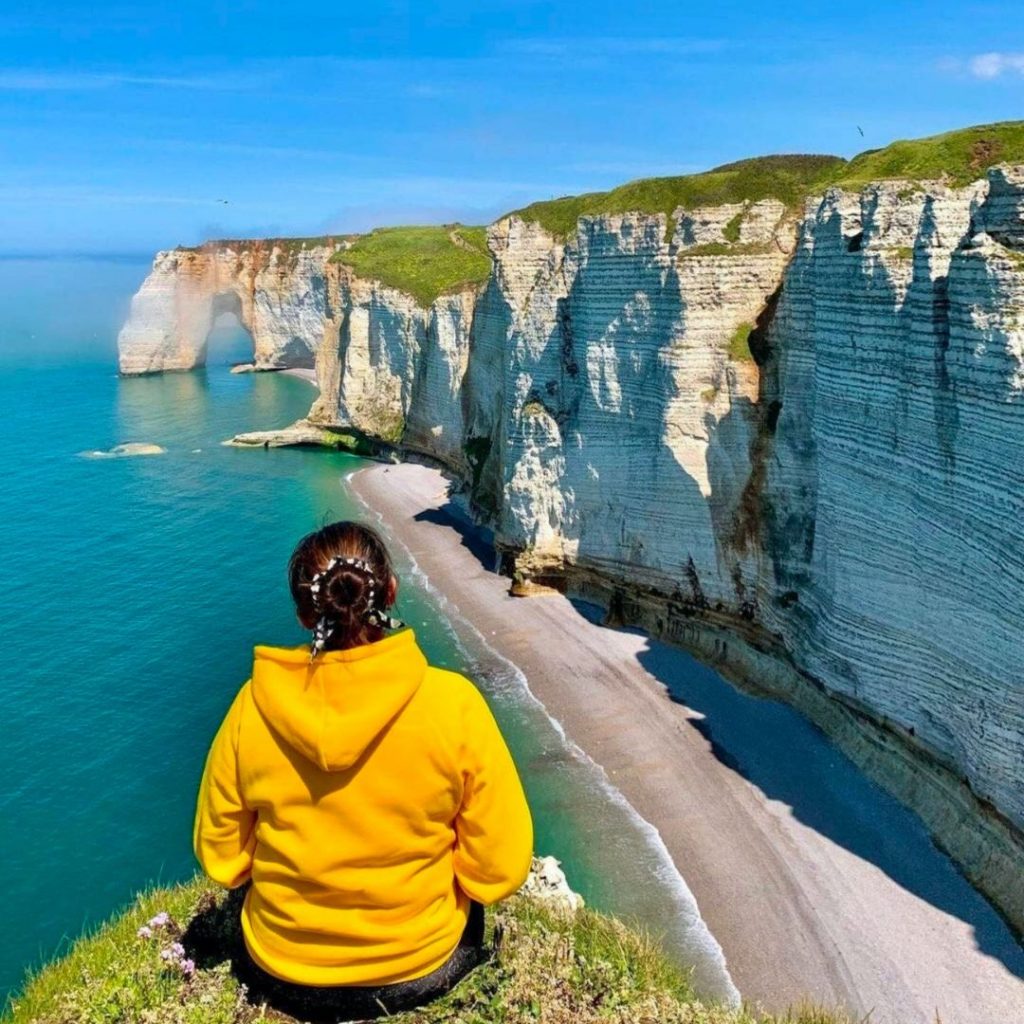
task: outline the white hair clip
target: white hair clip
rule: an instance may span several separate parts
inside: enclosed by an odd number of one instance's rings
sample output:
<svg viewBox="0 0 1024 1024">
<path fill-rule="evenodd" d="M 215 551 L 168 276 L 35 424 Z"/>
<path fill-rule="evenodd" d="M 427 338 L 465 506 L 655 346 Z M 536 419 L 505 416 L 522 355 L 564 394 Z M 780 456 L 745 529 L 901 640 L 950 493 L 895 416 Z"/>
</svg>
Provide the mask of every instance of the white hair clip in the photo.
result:
<svg viewBox="0 0 1024 1024">
<path fill-rule="evenodd" d="M 313 576 L 309 585 L 314 610 L 319 613 L 313 632 L 310 655 L 310 663 L 322 651 L 337 625 L 328 618 L 322 606 L 321 592 L 326 578 L 341 566 L 354 570 L 366 576 L 368 580 L 366 606 L 363 612 L 364 621 L 369 625 L 388 630 L 394 630 L 404 627 L 405 623 L 388 615 L 383 609 L 377 607 L 377 580 L 372 567 L 365 559 L 349 556 L 335 556 L 330 559 L 325 568 Z"/>
</svg>

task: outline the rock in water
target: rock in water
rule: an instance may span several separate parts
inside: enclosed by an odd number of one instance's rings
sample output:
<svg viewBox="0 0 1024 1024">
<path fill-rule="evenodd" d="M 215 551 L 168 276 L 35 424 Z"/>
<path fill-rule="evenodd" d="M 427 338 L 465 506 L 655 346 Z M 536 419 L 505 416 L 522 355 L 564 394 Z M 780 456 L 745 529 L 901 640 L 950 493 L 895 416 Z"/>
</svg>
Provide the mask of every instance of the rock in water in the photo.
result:
<svg viewBox="0 0 1024 1024">
<path fill-rule="evenodd" d="M 166 449 L 156 444 L 136 442 L 130 442 L 118 445 L 106 451 L 98 450 L 88 451 L 81 453 L 84 457 L 93 458 L 109 458 L 156 455 L 165 453 Z"/>
</svg>

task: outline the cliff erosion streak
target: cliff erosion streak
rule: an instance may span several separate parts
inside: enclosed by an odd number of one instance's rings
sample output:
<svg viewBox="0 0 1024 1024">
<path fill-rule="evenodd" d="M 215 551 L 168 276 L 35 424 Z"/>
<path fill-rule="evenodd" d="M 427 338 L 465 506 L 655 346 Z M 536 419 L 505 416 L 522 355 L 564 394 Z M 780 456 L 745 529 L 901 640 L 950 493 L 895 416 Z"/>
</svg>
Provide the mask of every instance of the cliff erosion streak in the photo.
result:
<svg viewBox="0 0 1024 1024">
<path fill-rule="evenodd" d="M 733 680 L 796 703 L 874 778 L 914 808 L 971 879 L 1024 932 L 1024 669 L 1024 541 L 1024 167 L 1003 165 L 962 189 L 940 183 L 876 182 L 857 192 L 832 188 L 797 211 L 773 199 L 657 214 L 583 216 L 566 241 L 515 215 L 487 231 L 493 265 L 487 280 L 439 295 L 428 308 L 407 293 L 361 277 L 333 256 L 348 242 L 226 242 L 159 254 L 119 338 L 121 372 L 142 373 L 202 366 L 210 325 L 220 311 L 233 311 L 252 336 L 257 368 L 315 365 L 320 388 L 309 422 L 428 456 L 461 480 L 462 498 L 491 528 L 517 585 L 549 583 L 603 602 L 617 621 L 631 621 L 692 649 Z"/>
</svg>

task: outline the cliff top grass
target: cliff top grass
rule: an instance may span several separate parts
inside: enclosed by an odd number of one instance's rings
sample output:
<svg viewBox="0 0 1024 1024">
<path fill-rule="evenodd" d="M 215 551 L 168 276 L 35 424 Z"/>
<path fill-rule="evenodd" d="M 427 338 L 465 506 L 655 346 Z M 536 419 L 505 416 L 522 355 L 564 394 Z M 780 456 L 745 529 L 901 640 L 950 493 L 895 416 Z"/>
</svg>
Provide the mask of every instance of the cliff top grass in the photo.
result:
<svg viewBox="0 0 1024 1024">
<path fill-rule="evenodd" d="M 945 177 L 954 185 L 961 186 L 981 177 L 989 167 L 1001 163 L 1024 163 L 1024 120 L 971 127 L 919 139 L 896 141 L 881 149 L 865 151 L 851 159 L 829 183 L 851 188 L 860 187 L 870 182 L 884 179 L 935 180 Z"/>
<path fill-rule="evenodd" d="M 634 212 L 666 215 L 670 231 L 675 210 L 776 198 L 793 210 L 809 195 L 820 194 L 833 185 L 855 190 L 875 180 L 894 179 L 914 182 L 944 178 L 954 185 L 963 185 L 982 176 L 989 167 L 1002 162 L 1024 163 L 1024 120 L 969 127 L 921 139 L 896 141 L 883 148 L 865 151 L 849 160 L 830 155 L 780 155 L 757 157 L 729 163 L 698 174 L 639 179 L 613 189 L 537 202 L 509 214 L 538 223 L 558 239 L 571 236 L 581 216 Z M 220 240 L 178 250 L 196 252 L 227 245 L 243 248 L 278 246 L 292 255 L 304 249 L 326 246 L 337 249 L 330 259 L 351 266 L 358 274 L 410 294 L 423 306 L 462 286 L 485 282 L 491 267 L 484 228 L 450 225 L 379 228 L 368 234 L 246 240 Z M 738 218 L 725 229 L 732 243 L 740 237 Z"/>
<path fill-rule="evenodd" d="M 441 295 L 465 286 L 483 283 L 490 273 L 491 259 L 487 248 L 485 228 L 450 225 L 382 228 L 357 238 L 349 247 L 334 254 L 330 260 L 352 267 L 360 277 L 373 279 L 411 295 L 425 308 Z"/>
<path fill-rule="evenodd" d="M 570 915 L 520 895 L 488 912 L 488 935 L 498 945 L 495 955 L 441 1000 L 421 1010 L 387 1018 L 395 1024 L 629 1024 L 636 1021 L 657 1021 L 663 1024 L 773 1024 L 849 1024 L 848 1018 L 815 1008 L 798 1009 L 782 1017 L 757 1017 L 747 1012 L 705 1005 L 695 999 L 685 974 L 668 962 L 654 942 L 614 919 L 586 910 Z M 188 884 L 143 893 L 131 908 L 74 945 L 67 956 L 37 973 L 2 1019 L 7 1024 L 254 1024 L 258 1021 L 296 1024 L 291 1017 L 250 1004 L 236 982 L 222 948 L 238 938 L 219 892 L 197 878 Z M 189 973 L 161 959 L 160 952 L 179 938 L 196 967 Z M 163 910 L 171 919 L 148 938 L 139 938 L 138 929 Z"/>
<path fill-rule="evenodd" d="M 896 141 L 883 148 L 863 152 L 848 161 L 836 156 L 788 155 L 757 157 L 722 165 L 706 172 L 681 176 L 638 179 L 606 192 L 597 192 L 539 202 L 512 212 L 524 220 L 537 222 L 556 237 L 565 238 L 573 232 L 580 216 L 634 212 L 665 214 L 670 224 L 675 210 L 776 198 L 793 209 L 806 197 L 836 186 L 853 189 L 881 179 L 934 180 L 946 177 L 952 185 L 963 185 L 982 176 L 989 167 L 1002 162 L 1024 163 L 1024 120 L 976 126 L 916 140 Z"/>
<path fill-rule="evenodd" d="M 513 213 L 524 220 L 537 222 L 554 236 L 564 238 L 573 232 L 580 216 L 634 212 L 664 213 L 670 222 L 676 209 L 757 201 L 769 197 L 777 198 L 788 206 L 796 206 L 815 184 L 845 164 L 842 158 L 828 155 L 776 155 L 748 159 L 722 165 L 706 172 L 680 176 L 638 179 L 606 192 L 595 192 L 534 203 Z"/>
</svg>

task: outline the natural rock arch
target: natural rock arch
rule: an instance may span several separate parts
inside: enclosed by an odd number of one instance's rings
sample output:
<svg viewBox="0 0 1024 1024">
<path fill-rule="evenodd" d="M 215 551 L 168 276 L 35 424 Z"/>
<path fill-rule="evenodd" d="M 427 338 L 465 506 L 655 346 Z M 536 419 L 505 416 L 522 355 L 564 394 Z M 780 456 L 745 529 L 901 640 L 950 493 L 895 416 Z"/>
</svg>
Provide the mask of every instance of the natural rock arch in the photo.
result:
<svg viewBox="0 0 1024 1024">
<path fill-rule="evenodd" d="M 132 301 L 131 314 L 119 336 L 120 371 L 130 374 L 193 369 L 205 365 L 210 334 L 219 315 L 232 313 L 253 340 L 252 361 L 258 369 L 313 368 L 328 312 L 324 266 L 334 249 L 324 246 L 304 250 L 290 262 L 282 264 L 278 250 L 259 244 L 238 251 L 230 242 L 193 249 L 173 250 L 158 254 L 152 271 Z"/>
<path fill-rule="evenodd" d="M 210 306 L 210 324 L 197 355 L 196 366 L 207 365 L 212 352 L 216 360 L 222 353 L 228 357 L 227 362 L 256 362 L 256 346 L 251 324 L 245 316 L 241 299 L 235 291 L 229 290 L 213 295 Z M 239 332 L 243 332 L 248 340 L 245 345 L 231 342 L 222 342 L 218 335 L 225 333 L 230 327 L 235 327 Z"/>
</svg>

